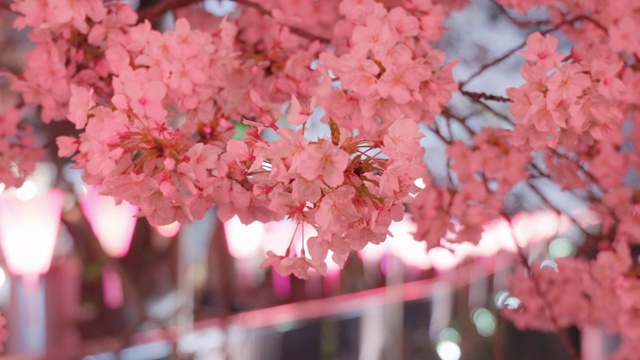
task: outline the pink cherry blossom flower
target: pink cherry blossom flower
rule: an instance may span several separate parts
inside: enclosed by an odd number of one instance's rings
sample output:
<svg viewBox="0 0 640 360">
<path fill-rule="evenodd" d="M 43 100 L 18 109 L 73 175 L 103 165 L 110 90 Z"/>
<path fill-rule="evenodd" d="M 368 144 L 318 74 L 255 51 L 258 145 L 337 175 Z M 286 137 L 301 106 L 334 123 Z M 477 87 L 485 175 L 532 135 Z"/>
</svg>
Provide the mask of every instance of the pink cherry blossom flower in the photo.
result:
<svg viewBox="0 0 640 360">
<path fill-rule="evenodd" d="M 344 177 L 343 173 L 349 162 L 349 155 L 344 151 L 327 140 L 323 140 L 317 144 L 310 144 L 296 159 L 295 169 L 300 175 L 308 180 L 313 180 L 322 175 L 322 180 L 329 186 L 336 187 L 343 183 Z"/>
<path fill-rule="evenodd" d="M 291 101 L 290 112 L 286 119 L 292 124 L 295 125 L 301 125 L 305 123 L 309 118 L 313 112 L 316 104 L 316 97 L 311 98 L 309 102 L 303 106 L 300 103 L 296 96 L 292 95 Z"/>
<path fill-rule="evenodd" d="M 85 88 L 71 84 L 71 96 L 69 104 L 69 112 L 68 119 L 76 125 L 76 129 L 80 129 L 84 128 L 87 122 L 88 113 L 91 108 L 97 104 L 93 98 L 93 88 L 88 90 Z"/>
<path fill-rule="evenodd" d="M 527 60 L 534 63 L 545 71 L 557 66 L 558 66 L 564 57 L 564 55 L 556 51 L 558 44 L 558 40 L 554 37 L 550 35 L 543 36 L 538 32 L 537 32 L 530 35 L 527 40 L 527 49 L 521 51 L 522 56 Z"/>
<path fill-rule="evenodd" d="M 324 230 L 332 232 L 337 232 L 341 230 L 345 230 L 349 225 L 349 223 L 360 217 L 352 202 L 355 195 L 355 190 L 349 186 L 342 186 L 325 196 L 322 200 L 318 211 L 315 216 L 315 220 Z"/>
</svg>

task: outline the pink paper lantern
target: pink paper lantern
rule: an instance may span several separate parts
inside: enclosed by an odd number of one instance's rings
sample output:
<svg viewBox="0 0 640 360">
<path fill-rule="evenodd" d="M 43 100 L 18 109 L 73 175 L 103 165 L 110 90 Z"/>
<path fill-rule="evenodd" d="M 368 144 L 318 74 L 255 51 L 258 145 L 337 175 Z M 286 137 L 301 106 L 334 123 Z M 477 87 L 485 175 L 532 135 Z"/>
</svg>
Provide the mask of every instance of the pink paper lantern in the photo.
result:
<svg viewBox="0 0 640 360">
<path fill-rule="evenodd" d="M 99 195 L 99 189 L 96 187 L 91 187 L 85 196 L 81 197 L 81 207 L 90 224 L 93 231 L 105 252 L 110 256 L 117 258 L 122 257 L 128 253 L 132 239 L 137 219 L 134 215 L 138 212 L 138 208 L 126 202 L 116 205 L 115 200 L 111 197 Z"/>
<path fill-rule="evenodd" d="M 17 276 L 24 276 L 26 281 L 37 280 L 39 275 L 45 274 L 49 270 L 57 237 L 64 195 L 63 191 L 54 189 L 44 195 L 37 196 L 27 200 L 20 200 L 12 196 L 1 196 L 0 201 L 0 245 L 9 270 L 13 274 Z"/>
</svg>

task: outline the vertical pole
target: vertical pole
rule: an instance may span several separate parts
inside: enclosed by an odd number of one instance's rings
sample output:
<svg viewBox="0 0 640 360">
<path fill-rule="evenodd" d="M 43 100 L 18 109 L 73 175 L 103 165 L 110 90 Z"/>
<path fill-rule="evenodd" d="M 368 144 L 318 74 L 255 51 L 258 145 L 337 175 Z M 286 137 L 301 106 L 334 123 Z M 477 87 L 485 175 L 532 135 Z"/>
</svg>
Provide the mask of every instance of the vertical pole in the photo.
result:
<svg viewBox="0 0 640 360">
<path fill-rule="evenodd" d="M 7 313 L 7 327 L 10 335 L 8 340 L 7 349 L 8 353 L 17 354 L 43 354 L 46 350 L 46 320 L 44 294 L 42 281 L 36 278 L 36 281 L 26 281 L 22 277 L 11 276 L 11 294 L 10 307 Z"/>
</svg>

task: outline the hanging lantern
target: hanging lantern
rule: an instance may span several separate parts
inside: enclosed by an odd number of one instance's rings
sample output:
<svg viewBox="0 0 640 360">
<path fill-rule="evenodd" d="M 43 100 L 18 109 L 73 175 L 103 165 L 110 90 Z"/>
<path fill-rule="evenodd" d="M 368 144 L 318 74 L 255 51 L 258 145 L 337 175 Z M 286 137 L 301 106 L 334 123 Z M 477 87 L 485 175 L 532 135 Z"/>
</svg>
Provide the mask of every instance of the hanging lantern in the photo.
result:
<svg viewBox="0 0 640 360">
<path fill-rule="evenodd" d="M 22 276 L 27 283 L 36 283 L 39 276 L 48 272 L 50 267 L 58 231 L 64 195 L 63 190 L 53 189 L 42 195 L 29 190 L 34 183 L 25 182 L 26 190 L 22 188 L 17 190 L 15 194 L 3 194 L 0 198 L 0 245 L 9 270 L 13 275 Z M 28 190 L 28 195 L 23 193 Z"/>
<path fill-rule="evenodd" d="M 110 256 L 115 258 L 119 258 L 124 256 L 128 253 L 132 239 L 137 219 L 134 215 L 138 212 L 138 208 L 126 202 L 116 205 L 115 200 L 111 197 L 99 195 L 99 188 L 94 186 L 89 188 L 85 196 L 80 196 L 81 207 L 90 224 L 93 231 L 105 252 Z"/>
<path fill-rule="evenodd" d="M 88 189 L 86 195 L 80 197 L 81 207 L 93 231 L 105 252 L 110 256 L 116 258 L 123 257 L 128 253 L 133 236 L 137 219 L 134 215 L 138 212 L 138 208 L 126 202 L 117 205 L 112 197 L 99 195 L 99 188 L 94 186 Z M 120 307 L 123 303 L 123 294 L 121 278 L 113 267 L 105 266 L 102 270 L 102 281 L 105 306 L 112 309 Z"/>
</svg>

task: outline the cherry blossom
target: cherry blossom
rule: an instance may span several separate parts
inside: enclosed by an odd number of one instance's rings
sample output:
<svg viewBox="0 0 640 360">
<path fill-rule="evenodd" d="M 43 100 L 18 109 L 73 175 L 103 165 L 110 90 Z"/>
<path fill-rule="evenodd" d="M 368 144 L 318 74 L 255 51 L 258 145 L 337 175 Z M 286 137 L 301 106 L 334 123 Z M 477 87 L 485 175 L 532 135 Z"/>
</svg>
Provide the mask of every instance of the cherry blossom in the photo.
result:
<svg viewBox="0 0 640 360">
<path fill-rule="evenodd" d="M 351 252 L 386 240 L 391 224 L 408 212 L 417 224 L 414 237 L 431 248 L 457 249 L 479 243 L 486 223 L 538 206 L 572 215 L 540 188 L 551 183 L 582 203 L 599 219 L 596 231 L 573 217 L 573 227 L 584 234 L 590 254 L 545 261 L 519 261 L 511 281 L 511 293 L 521 304 L 503 313 L 519 327 L 559 332 L 563 327 L 599 325 L 620 336 L 621 344 L 613 358 L 634 358 L 640 336 L 637 318 L 640 289 L 632 250 L 640 241 L 639 151 L 640 30 L 639 4 L 632 1 L 495 1 L 508 14 L 546 7 L 549 19 L 531 22 L 510 15 L 509 20 L 525 34 L 520 46 L 479 66 L 477 73 L 458 83 L 452 75 L 459 62 L 440 48 L 447 16 L 467 5 L 465 1 L 393 1 L 355 0 L 238 2 L 235 12 L 222 18 L 204 12 L 198 4 L 174 9 L 175 26 L 160 32 L 126 5 L 109 1 L 15 0 L 9 7 L 19 15 L 13 26 L 28 29 L 33 46 L 19 74 L 2 71 L 17 99 L 0 110 L 0 182 L 18 187 L 45 153 L 41 134 L 35 133 L 30 114 L 37 113 L 41 122 L 68 121 L 71 125 L 55 139 L 59 156 L 71 158 L 86 183 L 100 185 L 102 194 L 135 204 L 152 225 L 194 222 L 214 206 L 221 221 L 237 215 L 242 222 L 286 220 L 316 232 L 309 237 L 292 236 L 285 253 L 268 252 L 262 266 L 270 266 L 281 274 L 307 278 L 313 273 L 326 274 L 328 260 L 342 266 Z M 499 94 L 476 89 L 474 79 L 511 57 L 521 61 L 521 82 Z M 443 164 L 426 164 L 424 144 L 432 140 L 442 144 Z M 525 195 L 535 198 L 531 205 L 517 200 Z M 526 260 L 528 248 L 518 249 Z"/>
</svg>

